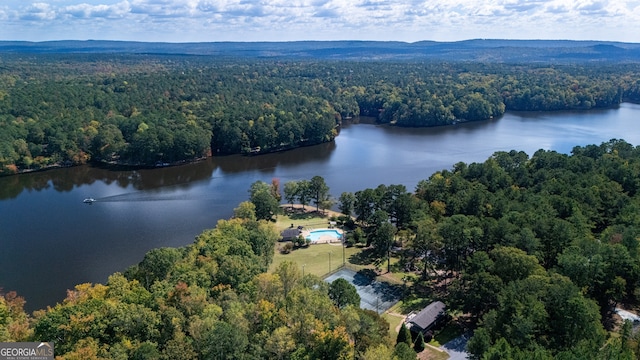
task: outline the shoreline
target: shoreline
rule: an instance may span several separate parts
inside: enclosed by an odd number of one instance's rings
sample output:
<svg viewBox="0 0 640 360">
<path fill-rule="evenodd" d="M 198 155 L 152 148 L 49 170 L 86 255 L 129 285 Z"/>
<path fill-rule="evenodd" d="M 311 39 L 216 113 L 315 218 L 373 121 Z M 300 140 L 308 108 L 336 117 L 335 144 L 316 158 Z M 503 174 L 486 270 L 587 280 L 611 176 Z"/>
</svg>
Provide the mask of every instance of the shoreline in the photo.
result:
<svg viewBox="0 0 640 360">
<path fill-rule="evenodd" d="M 216 154 L 187 160 L 182 160 L 170 163 L 152 164 L 130 164 L 98 161 L 94 162 L 90 161 L 85 164 L 53 164 L 37 169 L 23 169 L 13 173 L 7 172 L 0 172 L 0 177 L 5 177 L 40 172 L 57 169 L 68 168 L 85 165 L 114 171 L 123 170 L 129 170 L 150 169 L 170 167 L 192 164 L 203 161 L 209 158 L 238 155 L 243 156 L 252 157 L 290 151 L 319 144 L 303 144 L 305 145 L 255 153 Z M 399 126 L 395 124 L 373 122 L 374 125 L 411 129 L 434 128 L 452 128 L 464 124 L 479 123 L 499 120 L 509 113 L 520 114 L 545 114 L 543 113 L 553 114 L 565 112 L 575 112 L 588 113 L 594 111 L 603 111 L 620 109 L 621 105 L 627 103 L 629 104 L 640 105 L 640 101 L 635 101 L 626 99 L 615 106 L 607 107 L 597 107 L 586 109 L 533 110 L 506 110 L 503 114 L 498 117 L 482 120 L 475 120 L 471 121 L 461 120 L 453 124 L 449 124 L 433 126 L 410 127 L 404 126 Z M 374 119 L 370 116 L 362 115 L 345 121 L 352 125 L 356 125 L 361 124 L 355 119 L 364 118 Z M 338 135 L 329 141 L 320 144 L 333 142 L 339 135 L 338 131 Z M 365 121 L 364 124 L 371 123 Z"/>
</svg>

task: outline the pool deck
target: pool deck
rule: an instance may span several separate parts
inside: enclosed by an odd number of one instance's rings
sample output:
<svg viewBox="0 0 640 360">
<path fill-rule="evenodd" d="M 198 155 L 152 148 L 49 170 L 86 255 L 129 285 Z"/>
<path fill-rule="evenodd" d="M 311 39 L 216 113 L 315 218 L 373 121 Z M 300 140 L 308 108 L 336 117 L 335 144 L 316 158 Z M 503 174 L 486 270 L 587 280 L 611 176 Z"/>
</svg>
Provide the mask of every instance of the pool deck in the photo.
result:
<svg viewBox="0 0 640 360">
<path fill-rule="evenodd" d="M 343 240 L 330 235 L 322 235 L 318 237 L 318 240 L 312 242 L 312 244 L 335 243 L 341 243 Z M 344 237 L 344 233 L 342 230 L 334 228 L 317 228 L 315 229 L 304 229 L 301 234 L 304 238 L 309 237 L 312 231 L 335 231 L 341 235 L 341 237 Z"/>
</svg>

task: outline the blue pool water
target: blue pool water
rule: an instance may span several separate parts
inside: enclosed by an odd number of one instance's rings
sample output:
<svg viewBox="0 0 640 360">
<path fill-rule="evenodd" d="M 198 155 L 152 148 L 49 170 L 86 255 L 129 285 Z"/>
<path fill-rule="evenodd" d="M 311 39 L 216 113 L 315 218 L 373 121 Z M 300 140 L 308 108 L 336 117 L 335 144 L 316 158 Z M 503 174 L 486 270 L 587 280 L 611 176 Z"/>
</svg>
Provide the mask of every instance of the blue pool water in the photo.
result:
<svg viewBox="0 0 640 360">
<path fill-rule="evenodd" d="M 312 241 L 313 242 L 320 240 L 320 237 L 325 236 L 330 236 L 338 240 L 342 238 L 342 237 L 341 233 L 336 230 L 332 229 L 323 229 L 319 230 L 316 230 L 310 231 L 310 235 L 305 238 L 308 239 Z"/>
</svg>

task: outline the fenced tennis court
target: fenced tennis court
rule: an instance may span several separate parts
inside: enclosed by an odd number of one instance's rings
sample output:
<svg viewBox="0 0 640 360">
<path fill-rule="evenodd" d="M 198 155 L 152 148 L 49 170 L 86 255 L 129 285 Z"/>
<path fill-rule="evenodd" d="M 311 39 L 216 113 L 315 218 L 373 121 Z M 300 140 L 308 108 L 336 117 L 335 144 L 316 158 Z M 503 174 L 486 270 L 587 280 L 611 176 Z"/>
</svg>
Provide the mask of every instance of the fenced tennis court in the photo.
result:
<svg viewBox="0 0 640 360">
<path fill-rule="evenodd" d="M 325 281 L 330 283 L 339 278 L 343 278 L 355 286 L 358 293 L 361 299 L 360 308 L 372 310 L 378 313 L 382 313 L 392 307 L 396 302 L 400 300 L 402 290 L 399 286 L 390 284 L 385 282 L 379 282 L 364 274 L 347 268 L 343 268 L 325 278 Z"/>
</svg>

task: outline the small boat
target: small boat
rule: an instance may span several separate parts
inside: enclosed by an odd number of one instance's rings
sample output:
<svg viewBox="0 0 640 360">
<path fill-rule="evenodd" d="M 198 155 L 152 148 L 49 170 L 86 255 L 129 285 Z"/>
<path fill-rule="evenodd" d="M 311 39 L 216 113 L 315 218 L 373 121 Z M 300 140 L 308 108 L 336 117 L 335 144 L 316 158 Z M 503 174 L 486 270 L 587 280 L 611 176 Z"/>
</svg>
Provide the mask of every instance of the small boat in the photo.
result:
<svg viewBox="0 0 640 360">
<path fill-rule="evenodd" d="M 87 198 L 83 200 L 83 203 L 90 204 L 91 204 L 96 201 L 95 199 L 91 198 Z"/>
</svg>

